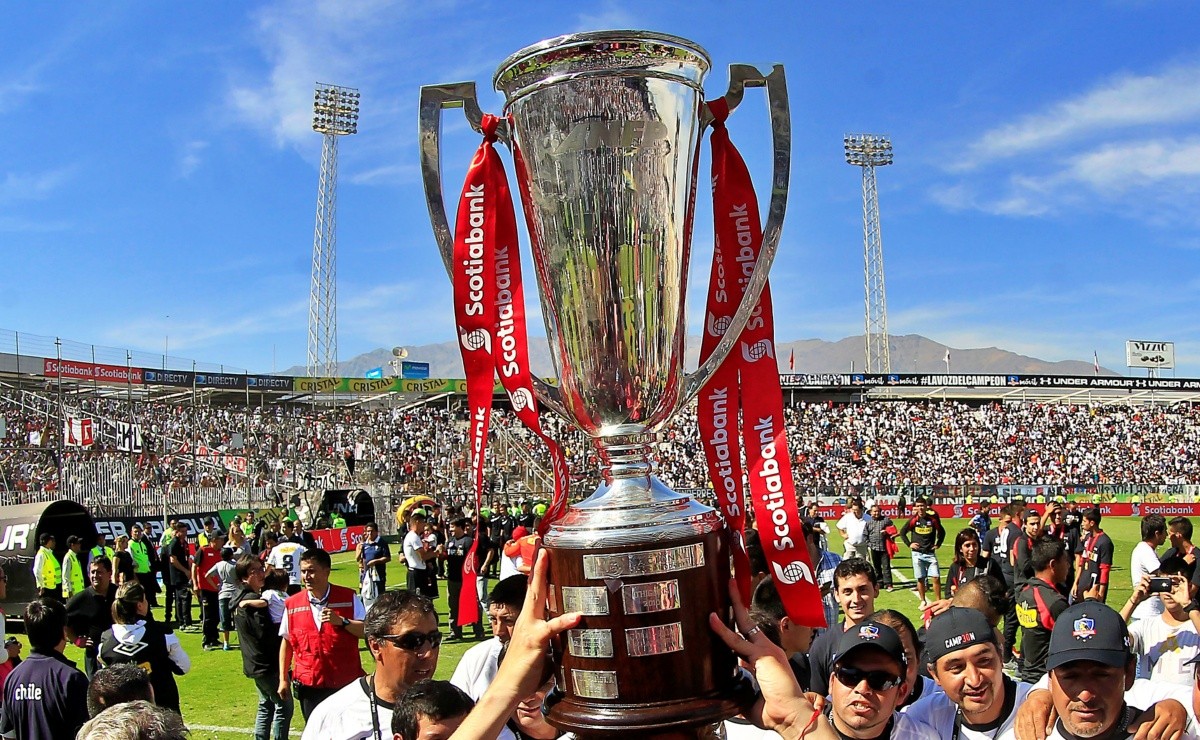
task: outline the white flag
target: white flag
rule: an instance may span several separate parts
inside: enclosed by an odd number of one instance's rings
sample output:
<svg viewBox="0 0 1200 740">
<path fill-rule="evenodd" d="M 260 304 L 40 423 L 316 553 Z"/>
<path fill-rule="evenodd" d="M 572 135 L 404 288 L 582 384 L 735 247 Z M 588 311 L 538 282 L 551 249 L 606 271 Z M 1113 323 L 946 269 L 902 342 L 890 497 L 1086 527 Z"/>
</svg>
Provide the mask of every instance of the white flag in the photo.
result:
<svg viewBox="0 0 1200 740">
<path fill-rule="evenodd" d="M 117 450 L 124 452 L 142 452 L 142 435 L 139 425 L 119 421 L 116 422 L 117 432 Z"/>
</svg>

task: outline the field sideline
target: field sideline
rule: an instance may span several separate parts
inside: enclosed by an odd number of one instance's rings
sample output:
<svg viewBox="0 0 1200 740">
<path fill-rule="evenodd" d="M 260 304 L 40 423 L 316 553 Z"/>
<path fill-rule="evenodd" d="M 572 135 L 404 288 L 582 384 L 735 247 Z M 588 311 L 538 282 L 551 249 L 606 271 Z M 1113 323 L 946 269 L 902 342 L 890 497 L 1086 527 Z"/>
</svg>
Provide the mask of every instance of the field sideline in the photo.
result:
<svg viewBox="0 0 1200 740">
<path fill-rule="evenodd" d="M 193 729 L 191 737 L 199 740 L 245 738 L 251 735 L 257 699 L 252 682 L 243 675 L 241 657 L 239 652 L 204 652 L 201 648 L 201 636 L 197 633 L 180 632 L 180 638 L 192 661 L 192 670 L 187 676 L 178 677 L 184 720 Z M 1128 572 L 1131 551 L 1139 540 L 1140 518 L 1124 517 L 1103 520 L 1102 527 L 1114 540 L 1115 556 L 1108 603 L 1118 609 L 1133 591 Z M 902 611 L 916 621 L 918 616 L 916 591 L 899 590 L 892 592 L 881 591 L 876 606 Z M 448 680 L 463 652 L 475 642 L 443 642 L 436 678 Z M 358 575 L 352 553 L 333 555 L 333 582 L 357 588 Z M 946 543 L 938 552 L 943 576 L 952 558 L 951 550 L 954 537 L 968 522 L 963 519 L 943 521 L 947 531 Z M 393 585 L 405 583 L 405 569 L 393 548 L 393 562 L 389 565 L 388 580 Z M 911 564 L 907 550 L 903 546 L 894 564 L 907 578 L 911 578 Z M 440 583 L 441 591 L 437 605 L 442 624 L 446 623 L 445 583 Z M 82 666 L 82 650 L 69 645 L 66 656 Z M 292 734 L 298 736 L 303 727 L 303 721 L 297 705 Z M 361 652 L 365 670 L 371 672 L 373 663 L 364 643 Z M 836 530 L 830 537 L 830 549 L 840 554 L 841 542 Z M 155 610 L 161 619 L 162 610 Z M 27 645 L 22 655 L 28 655 Z"/>
</svg>

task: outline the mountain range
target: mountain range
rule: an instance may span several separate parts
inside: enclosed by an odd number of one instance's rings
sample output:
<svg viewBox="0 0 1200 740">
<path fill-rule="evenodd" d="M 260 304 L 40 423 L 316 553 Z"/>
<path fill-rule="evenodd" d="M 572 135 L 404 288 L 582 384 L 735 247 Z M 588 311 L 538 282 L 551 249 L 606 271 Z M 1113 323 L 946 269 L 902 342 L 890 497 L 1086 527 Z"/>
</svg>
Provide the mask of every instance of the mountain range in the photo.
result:
<svg viewBox="0 0 1200 740">
<path fill-rule="evenodd" d="M 950 355 L 950 370 L 955 373 L 992 374 L 1092 375 L 1095 371 L 1092 362 L 1072 360 L 1052 362 L 1022 355 L 996 347 L 980 348 L 953 348 L 919 335 L 905 335 L 890 337 L 891 370 L 896 373 L 944 373 L 947 369 L 945 358 L 948 350 Z M 781 372 L 817 373 L 863 371 L 865 351 L 864 336 L 858 335 L 835 341 L 807 339 L 776 343 L 776 359 Z M 407 361 L 429 363 L 432 378 L 464 378 L 459 349 L 454 341 L 442 343 L 407 347 Z M 338 363 L 339 375 L 343 377 L 362 377 L 373 368 L 384 368 L 384 375 L 393 375 L 388 364 L 394 358 L 391 349 L 379 348 Z M 530 360 L 533 372 L 541 377 L 551 377 L 556 374 L 551 363 L 548 345 L 544 337 L 530 337 Z M 692 370 L 697 364 L 700 336 L 689 337 L 685 355 L 685 366 Z M 305 367 L 293 366 L 279 374 L 302 376 L 306 374 Z M 1119 374 L 1101 367 L 1100 374 L 1114 376 Z M 789 367 L 794 350 L 794 370 Z"/>
</svg>

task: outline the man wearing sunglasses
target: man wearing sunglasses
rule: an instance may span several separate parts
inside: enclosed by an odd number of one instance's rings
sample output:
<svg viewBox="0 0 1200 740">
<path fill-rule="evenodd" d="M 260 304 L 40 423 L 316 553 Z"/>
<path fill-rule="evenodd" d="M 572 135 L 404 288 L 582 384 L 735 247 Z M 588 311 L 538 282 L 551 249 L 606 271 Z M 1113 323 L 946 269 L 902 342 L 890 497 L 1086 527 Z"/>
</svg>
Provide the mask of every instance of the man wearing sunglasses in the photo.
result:
<svg viewBox="0 0 1200 740">
<path fill-rule="evenodd" d="M 364 675 L 359 652 L 359 641 L 364 633 L 365 610 L 357 594 L 351 589 L 329 583 L 331 561 L 328 552 L 320 549 L 307 549 L 300 557 L 300 571 L 305 590 L 287 598 L 279 632 L 281 638 L 278 694 L 285 699 L 293 688 L 306 721 L 318 704 Z"/>
<path fill-rule="evenodd" d="M 416 592 L 397 590 L 383 593 L 366 615 L 364 626 L 367 643 L 375 662 L 375 673 L 351 683 L 321 703 L 307 720 L 302 740 L 380 740 L 391 734 L 393 712 L 408 689 L 419 681 L 432 678 L 436 668 L 442 636 L 438 629 L 438 619 L 432 601 Z"/>
<path fill-rule="evenodd" d="M 908 691 L 906 681 L 907 661 L 901 639 L 893 629 L 879 622 L 865 621 L 843 632 L 838 639 L 829 682 L 830 700 L 826 710 L 829 721 L 840 737 L 858 740 L 873 740 L 877 738 L 891 738 L 909 740 L 930 736 L 919 733 L 917 724 L 896 711 Z"/>
<path fill-rule="evenodd" d="M 930 621 L 925 640 L 925 656 L 929 672 L 944 692 L 933 692 L 911 706 L 906 714 L 910 719 L 927 727 L 931 737 L 956 738 L 963 740 L 1010 740 L 1015 737 L 1016 709 L 1032 688 L 1029 684 L 1015 681 L 1003 673 L 1003 658 L 996 630 L 981 612 L 971 608 L 952 607 Z"/>
</svg>

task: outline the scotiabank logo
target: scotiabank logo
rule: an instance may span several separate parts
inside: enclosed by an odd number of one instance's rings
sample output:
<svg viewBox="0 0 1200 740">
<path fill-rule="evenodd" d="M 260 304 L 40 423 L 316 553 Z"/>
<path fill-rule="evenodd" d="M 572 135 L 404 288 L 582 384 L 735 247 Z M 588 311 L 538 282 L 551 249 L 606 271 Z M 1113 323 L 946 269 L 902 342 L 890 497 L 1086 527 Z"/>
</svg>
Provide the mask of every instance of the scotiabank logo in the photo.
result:
<svg viewBox="0 0 1200 740">
<path fill-rule="evenodd" d="M 767 339 L 762 339 L 749 345 L 742 343 L 741 350 L 743 358 L 748 362 L 755 362 L 765 357 L 770 357 L 773 359 L 775 355 L 772 342 Z"/>
<path fill-rule="evenodd" d="M 778 563 L 771 563 L 775 573 L 776 580 L 790 586 L 802 580 L 815 583 L 811 569 L 807 564 L 800 560 L 796 560 L 782 566 Z"/>
<path fill-rule="evenodd" d="M 460 340 L 464 348 L 470 351 L 477 351 L 482 349 L 491 354 L 491 337 L 489 332 L 482 328 L 478 328 L 469 332 L 462 332 L 460 336 Z"/>
<path fill-rule="evenodd" d="M 724 335 L 728 329 L 731 323 L 731 318 L 727 316 L 715 316 L 709 312 L 706 322 L 706 330 L 709 335 L 713 337 L 720 337 Z"/>
</svg>

